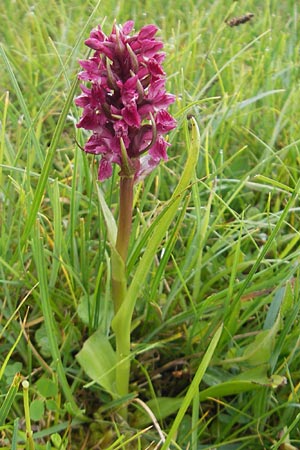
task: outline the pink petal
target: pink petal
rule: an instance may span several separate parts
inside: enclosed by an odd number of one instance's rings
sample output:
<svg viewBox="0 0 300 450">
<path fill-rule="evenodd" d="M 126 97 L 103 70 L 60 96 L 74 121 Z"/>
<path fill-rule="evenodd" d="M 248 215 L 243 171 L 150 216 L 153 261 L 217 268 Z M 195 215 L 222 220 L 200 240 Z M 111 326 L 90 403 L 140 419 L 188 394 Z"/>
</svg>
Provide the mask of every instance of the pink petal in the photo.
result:
<svg viewBox="0 0 300 450">
<path fill-rule="evenodd" d="M 167 110 L 160 110 L 157 114 L 155 119 L 157 130 L 157 132 L 162 133 L 166 133 L 171 130 L 175 128 L 177 124 L 176 120 L 169 114 Z"/>
<path fill-rule="evenodd" d="M 171 145 L 167 142 L 161 137 L 159 137 L 159 138 L 153 147 L 151 147 L 149 151 L 149 155 L 156 161 L 160 161 L 158 160 L 163 159 L 166 161 L 168 158 L 166 150 L 168 146 L 170 146 Z"/>
<path fill-rule="evenodd" d="M 125 22 L 123 26 L 122 25 L 122 30 L 125 35 L 128 35 L 132 30 L 134 25 L 134 21 L 130 20 L 126 22 Z"/>
<path fill-rule="evenodd" d="M 132 102 L 126 105 L 122 110 L 122 114 L 123 118 L 128 125 L 131 126 L 135 127 L 139 127 L 141 123 L 141 118 L 139 114 L 138 113 L 136 103 L 132 101 Z"/>
<path fill-rule="evenodd" d="M 99 165 L 98 173 L 98 177 L 99 181 L 104 181 L 104 180 L 109 178 L 112 174 L 112 166 L 111 162 L 104 158 L 102 158 Z"/>
<path fill-rule="evenodd" d="M 154 58 L 150 58 L 148 62 L 148 68 L 151 74 L 156 77 L 164 76 L 165 74 L 162 67 Z"/>
<path fill-rule="evenodd" d="M 158 28 L 154 25 L 152 23 L 141 28 L 140 32 L 138 34 L 138 38 L 139 40 L 143 40 L 147 38 L 149 39 L 153 38 L 156 33 L 158 30 Z"/>
<path fill-rule="evenodd" d="M 98 39 L 92 38 L 87 38 L 89 39 L 85 40 L 85 45 L 93 49 L 94 50 L 100 50 L 102 44 Z"/>
</svg>

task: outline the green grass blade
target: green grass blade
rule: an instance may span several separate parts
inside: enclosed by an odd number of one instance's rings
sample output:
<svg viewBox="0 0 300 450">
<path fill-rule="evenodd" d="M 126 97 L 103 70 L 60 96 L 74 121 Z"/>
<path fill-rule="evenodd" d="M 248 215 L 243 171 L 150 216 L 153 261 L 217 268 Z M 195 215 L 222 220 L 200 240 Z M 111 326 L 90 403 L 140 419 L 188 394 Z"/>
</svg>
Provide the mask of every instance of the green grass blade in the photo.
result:
<svg viewBox="0 0 300 450">
<path fill-rule="evenodd" d="M 1 123 L 0 145 L 0 187 L 2 187 L 2 166 L 4 158 L 5 135 L 6 129 L 7 114 L 9 103 L 9 92 L 7 91 L 5 96 L 3 112 Z"/>
<path fill-rule="evenodd" d="M 14 420 L 13 431 L 11 446 L 11 450 L 17 450 L 18 434 L 19 418 L 18 418 Z"/>
<path fill-rule="evenodd" d="M 15 398 L 18 391 L 19 385 L 22 379 L 21 373 L 17 373 L 14 377 L 14 378 L 10 387 L 5 397 L 0 409 L 0 426 L 2 426 L 7 418 L 10 410 Z"/>
<path fill-rule="evenodd" d="M 182 404 L 179 410 L 168 434 L 166 440 L 162 445 L 161 450 L 167 450 L 178 429 L 183 418 L 185 414 L 195 395 L 199 390 L 199 385 L 208 366 L 214 354 L 215 350 L 220 338 L 224 326 L 220 326 L 213 337 L 207 350 L 188 389 L 187 393 L 182 402 Z"/>
<path fill-rule="evenodd" d="M 49 286 L 52 288 L 54 287 L 57 280 L 59 269 L 61 262 L 60 262 L 62 247 L 62 239 L 61 224 L 62 222 L 61 211 L 60 194 L 58 181 L 57 178 L 54 182 L 52 192 L 53 214 L 54 241 L 53 258 L 53 264 L 49 282 Z"/>
<path fill-rule="evenodd" d="M 2 364 L 0 371 L 0 380 L 1 380 L 7 365 L 10 359 L 10 358 L 19 342 L 22 336 L 23 330 L 21 329 L 18 336 L 13 345 L 6 356 Z"/>
</svg>

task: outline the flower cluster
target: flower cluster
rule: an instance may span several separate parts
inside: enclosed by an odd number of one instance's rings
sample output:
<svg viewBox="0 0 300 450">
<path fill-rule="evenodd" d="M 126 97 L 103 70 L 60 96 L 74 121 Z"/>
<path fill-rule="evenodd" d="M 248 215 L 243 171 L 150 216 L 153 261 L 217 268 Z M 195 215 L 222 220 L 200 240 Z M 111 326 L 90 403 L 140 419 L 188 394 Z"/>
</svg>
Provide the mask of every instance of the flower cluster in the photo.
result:
<svg viewBox="0 0 300 450">
<path fill-rule="evenodd" d="M 100 26 L 92 30 L 90 37 L 84 43 L 93 50 L 93 54 L 89 59 L 79 61 L 83 69 L 79 74 L 79 79 L 87 83 L 81 85 L 82 94 L 75 101 L 76 105 L 83 108 L 83 112 L 77 127 L 93 131 L 84 148 L 86 152 L 101 155 L 98 175 L 99 181 L 109 178 L 112 173 L 112 163 L 118 164 L 121 169 L 120 175 L 127 176 L 133 176 L 137 181 L 153 170 L 162 158 L 166 161 L 168 143 L 162 136 L 176 127 L 176 121 L 167 111 L 168 105 L 174 102 L 175 96 L 166 92 L 165 86 L 166 78 L 162 65 L 165 55 L 161 50 L 164 44 L 155 37 L 158 28 L 153 25 L 144 26 L 137 34 L 130 35 L 134 25 L 133 21 L 128 21 L 122 26 L 114 25 L 110 35 L 106 36 Z"/>
</svg>

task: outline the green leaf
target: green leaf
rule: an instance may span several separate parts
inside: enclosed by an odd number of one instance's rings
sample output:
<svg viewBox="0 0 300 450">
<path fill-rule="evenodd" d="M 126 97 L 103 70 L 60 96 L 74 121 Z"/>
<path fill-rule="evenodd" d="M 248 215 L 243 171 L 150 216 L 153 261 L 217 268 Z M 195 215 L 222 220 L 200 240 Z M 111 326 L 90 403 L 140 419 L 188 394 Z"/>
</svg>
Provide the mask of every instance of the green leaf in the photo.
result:
<svg viewBox="0 0 300 450">
<path fill-rule="evenodd" d="M 59 409 L 57 404 L 55 400 L 51 399 L 47 399 L 45 402 L 46 408 L 51 411 L 58 411 Z"/>
<path fill-rule="evenodd" d="M 269 363 L 272 355 L 273 350 L 275 346 L 277 332 L 279 331 L 280 321 L 280 316 L 279 314 L 273 326 L 268 330 L 261 331 L 255 338 L 254 342 L 247 346 L 247 347 L 242 358 L 252 365 L 260 365 L 264 364 Z"/>
<path fill-rule="evenodd" d="M 57 433 L 55 433 L 51 435 L 51 440 L 55 447 L 56 448 L 61 448 L 62 443 L 62 439 L 60 435 Z"/>
<path fill-rule="evenodd" d="M 115 387 L 115 369 L 117 361 L 115 353 L 107 337 L 106 337 L 99 328 L 84 344 L 83 347 L 76 356 L 77 359 L 83 369 L 92 380 L 97 383 L 114 396 L 116 394 Z"/>
<path fill-rule="evenodd" d="M 30 418 L 35 421 L 39 421 L 40 420 L 44 417 L 45 407 L 44 401 L 39 399 L 36 399 L 32 401 L 30 405 Z"/>
<path fill-rule="evenodd" d="M 15 363 L 11 363 L 7 364 L 7 365 L 4 372 L 4 377 L 6 381 L 6 384 L 11 384 L 13 381 L 14 377 L 17 373 L 22 371 L 23 366 L 21 362 L 13 362 Z"/>
<path fill-rule="evenodd" d="M 51 356 L 51 342 L 47 333 L 47 331 L 45 323 L 42 323 L 40 327 L 36 330 L 35 334 L 35 338 L 40 349 L 41 354 L 45 357 L 47 357 Z M 52 331 L 55 335 L 56 340 L 60 345 L 61 341 L 61 337 L 59 334 L 57 328 Z"/>
<path fill-rule="evenodd" d="M 199 397 L 200 401 L 203 401 L 210 397 L 217 398 L 229 396 L 238 394 L 243 392 L 247 392 L 260 389 L 263 387 L 270 387 L 274 389 L 286 383 L 285 377 L 275 375 L 269 378 L 265 376 L 260 376 L 255 377 L 250 375 L 250 374 L 245 374 L 240 378 L 235 376 L 233 379 L 208 388 L 200 392 L 200 396 Z M 241 379 L 244 377 L 246 379 Z"/>
<path fill-rule="evenodd" d="M 282 301 L 280 311 L 282 317 L 285 317 L 292 309 L 294 305 L 294 296 L 292 287 L 290 282 L 288 282 L 284 288 L 283 298 Z"/>
<path fill-rule="evenodd" d="M 262 364 L 245 371 L 238 375 L 230 379 L 207 388 L 201 391 L 198 400 L 203 401 L 210 397 L 216 397 L 218 398 L 250 391 L 257 390 L 263 387 L 270 387 L 274 389 L 286 383 L 286 379 L 284 376 L 274 375 L 270 377 L 267 376 L 268 370 L 268 364 Z"/>
<path fill-rule="evenodd" d="M 114 302 L 115 306 L 122 302 L 125 297 L 127 288 L 127 281 L 125 273 L 125 265 L 123 260 L 120 255 L 116 249 L 117 230 L 117 226 L 114 217 L 105 200 L 102 192 L 98 185 L 97 186 L 98 198 L 104 218 L 106 226 L 108 238 L 111 246 L 111 261 L 112 281 L 115 288 L 115 295 Z"/>
<path fill-rule="evenodd" d="M 275 293 L 274 298 L 271 303 L 268 310 L 264 323 L 263 328 L 263 330 L 268 330 L 272 328 L 276 322 L 277 318 L 278 318 L 278 314 L 281 309 L 281 304 L 282 304 L 285 291 L 286 287 L 284 286 L 285 287 L 280 287 Z"/>
<path fill-rule="evenodd" d="M 58 389 L 56 384 L 52 379 L 46 378 L 40 378 L 36 383 L 36 387 L 39 392 L 41 396 L 46 397 L 44 398 L 54 397 L 58 394 Z"/>
<path fill-rule="evenodd" d="M 86 292 L 79 300 L 77 308 L 77 312 L 78 316 L 86 326 L 90 324 L 90 317 L 91 311 L 94 311 L 95 305 L 95 296 L 90 295 L 90 297 Z"/>
<path fill-rule="evenodd" d="M 113 215 L 107 204 L 103 195 L 102 191 L 98 185 L 97 184 L 97 189 L 98 197 L 99 201 L 106 225 L 108 238 L 111 245 L 114 249 L 116 243 L 117 231 L 117 226 Z"/>
</svg>

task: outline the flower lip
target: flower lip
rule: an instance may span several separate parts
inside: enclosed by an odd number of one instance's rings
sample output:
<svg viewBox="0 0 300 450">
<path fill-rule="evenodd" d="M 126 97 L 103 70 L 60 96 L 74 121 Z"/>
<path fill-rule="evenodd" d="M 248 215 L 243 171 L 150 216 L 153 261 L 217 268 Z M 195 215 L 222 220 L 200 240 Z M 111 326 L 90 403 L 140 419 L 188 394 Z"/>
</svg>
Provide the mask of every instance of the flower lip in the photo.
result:
<svg viewBox="0 0 300 450">
<path fill-rule="evenodd" d="M 87 153 L 101 154 L 98 177 L 102 181 L 112 175 L 112 164 L 118 164 L 121 168 L 121 174 L 124 173 L 124 158 L 120 155 L 126 151 L 128 163 L 133 167 L 135 180 L 139 180 L 155 167 L 161 159 L 166 160 L 168 143 L 162 136 L 176 127 L 176 121 L 167 110 L 168 106 L 175 101 L 175 96 L 166 92 L 166 75 L 162 66 L 166 54 L 162 52 L 163 42 L 155 37 L 158 29 L 154 24 L 143 26 L 138 33 L 132 34 L 134 22 L 129 20 L 123 26 L 114 24 L 110 35 L 106 36 L 100 26 L 92 30 L 89 37 L 84 43 L 95 52 L 90 58 L 79 62 L 83 70 L 79 73 L 78 78 L 89 85 L 81 85 L 81 94 L 75 100 L 75 104 L 83 109 L 82 116 L 77 124 L 77 128 L 84 128 L 93 132 L 84 149 Z"/>
</svg>

